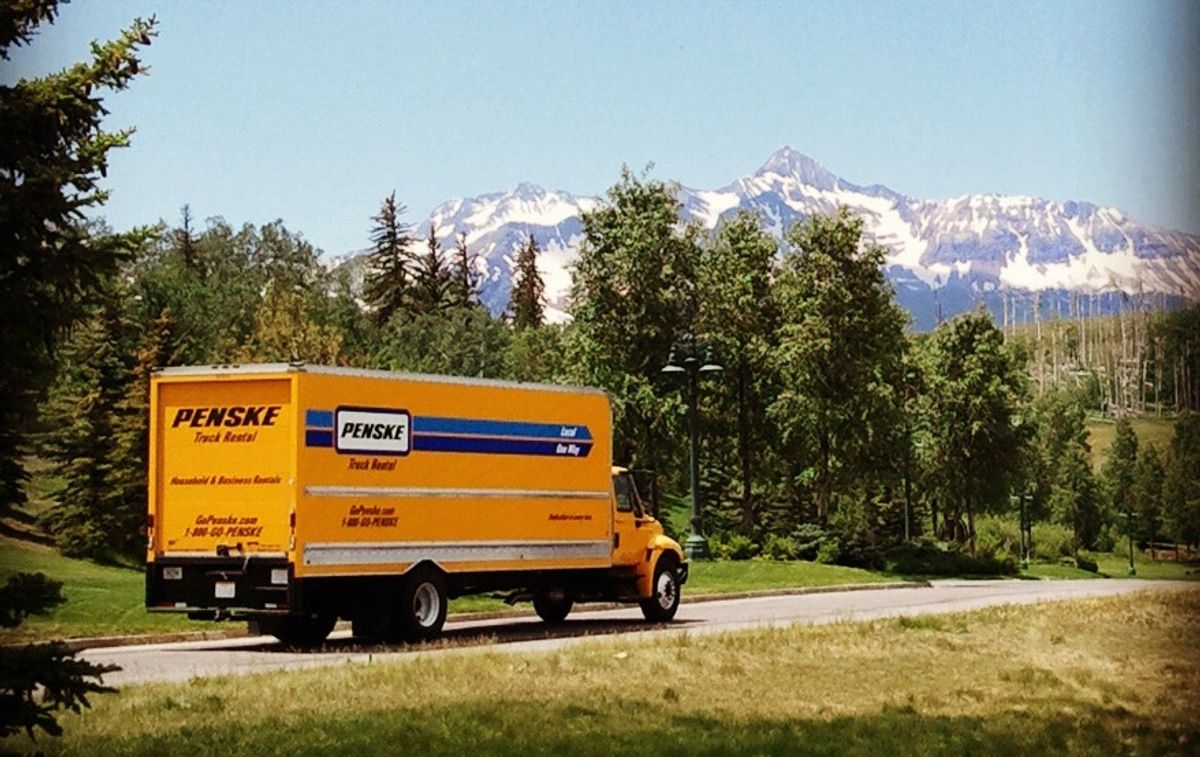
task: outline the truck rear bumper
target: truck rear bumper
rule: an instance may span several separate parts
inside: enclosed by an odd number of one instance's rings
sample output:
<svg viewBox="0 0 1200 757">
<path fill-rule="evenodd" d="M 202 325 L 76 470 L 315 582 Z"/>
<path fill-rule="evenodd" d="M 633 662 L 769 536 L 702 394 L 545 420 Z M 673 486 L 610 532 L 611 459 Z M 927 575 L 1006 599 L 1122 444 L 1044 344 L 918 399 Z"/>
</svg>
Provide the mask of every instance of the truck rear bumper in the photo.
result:
<svg viewBox="0 0 1200 757">
<path fill-rule="evenodd" d="M 173 612 L 211 618 L 278 614 L 295 610 L 298 598 L 290 564 L 283 558 L 265 558 L 215 557 L 161 558 L 146 565 L 146 607 L 153 612 Z"/>
</svg>

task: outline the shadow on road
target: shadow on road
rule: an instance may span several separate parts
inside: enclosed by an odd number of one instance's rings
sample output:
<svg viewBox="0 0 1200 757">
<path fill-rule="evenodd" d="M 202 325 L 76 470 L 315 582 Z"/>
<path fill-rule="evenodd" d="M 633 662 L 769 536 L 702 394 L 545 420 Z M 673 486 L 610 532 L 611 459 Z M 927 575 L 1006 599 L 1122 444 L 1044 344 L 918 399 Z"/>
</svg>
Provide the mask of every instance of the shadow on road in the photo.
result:
<svg viewBox="0 0 1200 757">
<path fill-rule="evenodd" d="M 384 653 L 396 653 L 552 639 L 623 634 L 661 629 L 667 626 L 636 619 L 593 619 L 567 620 L 552 627 L 534 619 L 522 618 L 509 623 L 470 626 L 461 628 L 448 627 L 437 642 L 415 644 L 374 642 L 355 638 L 337 638 L 329 640 L 319 647 L 295 647 L 273 642 L 250 646 L 243 644 L 207 648 L 213 651 L 227 650 L 287 654 L 341 654 L 357 652 Z M 672 628 L 682 628 L 703 622 L 698 620 L 677 620 L 667 625 Z"/>
</svg>

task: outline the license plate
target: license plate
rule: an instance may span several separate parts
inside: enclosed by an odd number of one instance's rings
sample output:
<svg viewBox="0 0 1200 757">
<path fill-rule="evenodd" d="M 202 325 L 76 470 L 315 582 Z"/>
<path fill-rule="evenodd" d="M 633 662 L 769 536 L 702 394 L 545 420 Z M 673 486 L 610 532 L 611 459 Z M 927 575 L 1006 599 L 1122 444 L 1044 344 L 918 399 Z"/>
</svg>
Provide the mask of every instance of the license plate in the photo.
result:
<svg viewBox="0 0 1200 757">
<path fill-rule="evenodd" d="M 235 582 L 217 582 L 215 585 L 215 598 L 231 598 L 235 597 Z"/>
</svg>

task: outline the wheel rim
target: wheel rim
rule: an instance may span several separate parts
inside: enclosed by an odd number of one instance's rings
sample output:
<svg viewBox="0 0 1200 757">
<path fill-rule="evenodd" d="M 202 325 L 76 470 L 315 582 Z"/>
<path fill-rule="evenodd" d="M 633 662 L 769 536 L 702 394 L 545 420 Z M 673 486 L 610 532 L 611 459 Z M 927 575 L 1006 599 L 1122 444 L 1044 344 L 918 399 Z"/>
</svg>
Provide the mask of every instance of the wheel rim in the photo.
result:
<svg viewBox="0 0 1200 757">
<path fill-rule="evenodd" d="M 659 605 L 665 610 L 671 609 L 674 605 L 677 596 L 674 576 L 670 571 L 665 571 L 659 575 L 656 592 Z"/>
<path fill-rule="evenodd" d="M 426 582 L 421 584 L 414 593 L 413 606 L 414 617 L 420 626 L 427 627 L 434 625 L 440 613 L 441 600 L 438 591 L 431 583 Z"/>
</svg>

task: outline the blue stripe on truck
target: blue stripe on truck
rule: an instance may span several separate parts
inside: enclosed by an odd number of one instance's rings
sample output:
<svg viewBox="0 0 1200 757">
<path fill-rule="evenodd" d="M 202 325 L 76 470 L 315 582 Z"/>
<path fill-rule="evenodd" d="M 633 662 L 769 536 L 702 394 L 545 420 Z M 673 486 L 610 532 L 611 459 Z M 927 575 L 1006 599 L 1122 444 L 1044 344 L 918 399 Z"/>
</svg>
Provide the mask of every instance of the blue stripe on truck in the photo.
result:
<svg viewBox="0 0 1200 757">
<path fill-rule="evenodd" d="M 334 415 L 333 411 L 308 409 L 305 414 L 305 424 L 307 428 L 328 429 L 334 429 Z"/>
<path fill-rule="evenodd" d="M 438 417 L 413 417 L 413 431 L 415 435 L 425 434 L 506 437 L 526 437 L 568 440 L 591 440 L 590 430 L 585 426 L 577 425 L 493 420 L 485 419 Z"/>
<path fill-rule="evenodd" d="M 413 437 L 413 447 L 415 451 L 532 455 L 572 457 L 587 457 L 593 444 L 589 441 L 576 442 L 570 441 L 488 438 L 453 436 L 417 435 Z"/>
<path fill-rule="evenodd" d="M 417 416 L 412 419 L 412 447 L 414 451 L 578 457 L 587 457 L 593 444 L 590 430 L 585 425 L 544 423 L 468 418 Z M 329 410 L 307 409 L 305 413 L 305 447 L 334 447 L 335 413 Z"/>
</svg>

